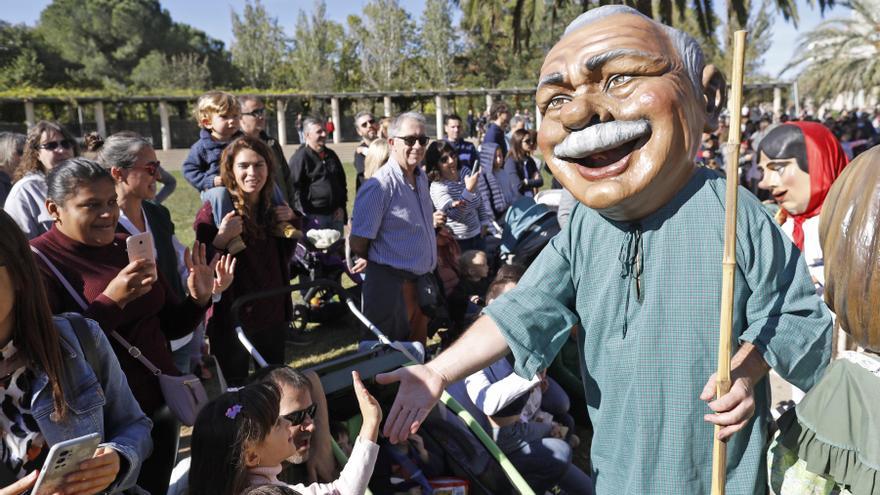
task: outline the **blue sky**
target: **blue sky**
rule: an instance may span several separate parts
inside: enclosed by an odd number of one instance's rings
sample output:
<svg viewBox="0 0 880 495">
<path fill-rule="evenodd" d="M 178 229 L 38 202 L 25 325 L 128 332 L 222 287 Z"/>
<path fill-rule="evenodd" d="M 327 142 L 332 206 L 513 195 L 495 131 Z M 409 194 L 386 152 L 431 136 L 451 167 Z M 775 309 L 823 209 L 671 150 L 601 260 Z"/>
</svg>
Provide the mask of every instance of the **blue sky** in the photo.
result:
<svg viewBox="0 0 880 495">
<path fill-rule="evenodd" d="M 244 1 L 216 0 L 161 0 L 162 5 L 170 12 L 174 20 L 187 23 L 203 30 L 213 37 L 223 40 L 228 46 L 231 39 L 230 10 L 241 11 Z M 764 72 L 775 77 L 792 57 L 799 32 L 805 32 L 822 21 L 817 8 L 810 8 L 805 0 L 797 0 L 801 18 L 797 29 L 777 16 L 771 48 L 765 56 L 763 68 Z M 40 12 L 51 0 L 0 0 L 0 18 L 9 22 L 33 25 L 38 20 Z M 311 11 L 315 2 L 308 0 L 262 0 L 263 4 L 270 13 L 278 18 L 281 25 L 290 35 L 293 31 L 299 10 Z M 326 0 L 328 17 L 339 22 L 344 22 L 347 15 L 360 13 L 368 0 Z M 424 7 L 424 0 L 409 0 L 403 3 L 414 17 L 419 17 Z M 825 18 L 848 15 L 846 9 L 838 7 L 826 13 Z M 723 11 L 719 4 L 718 11 Z"/>
</svg>

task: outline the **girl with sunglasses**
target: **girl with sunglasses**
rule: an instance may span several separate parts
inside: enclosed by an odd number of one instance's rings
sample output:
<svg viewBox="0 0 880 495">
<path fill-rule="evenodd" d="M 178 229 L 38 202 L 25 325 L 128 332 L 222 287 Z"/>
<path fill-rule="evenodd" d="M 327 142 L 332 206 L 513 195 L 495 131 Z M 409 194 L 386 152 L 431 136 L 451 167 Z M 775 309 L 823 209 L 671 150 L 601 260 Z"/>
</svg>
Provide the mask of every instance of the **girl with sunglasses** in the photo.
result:
<svg viewBox="0 0 880 495">
<path fill-rule="evenodd" d="M 512 133 L 510 150 L 503 169 L 515 171 L 517 184 L 516 199 L 523 196 L 533 197 L 537 191 L 544 183 L 535 161 L 531 155 L 535 148 L 537 135 L 535 131 L 531 131 L 524 129 L 518 129 Z"/>
<path fill-rule="evenodd" d="M 50 170 L 68 158 L 79 156 L 80 152 L 77 142 L 69 132 L 60 124 L 56 122 L 40 121 L 28 132 L 21 161 L 13 177 L 15 182 L 9 193 L 4 208 L 20 227 L 28 238 L 32 239 L 49 230 L 54 223 L 45 206 L 47 189 L 46 176 Z"/>
<path fill-rule="evenodd" d="M 359 495 L 365 493 L 379 449 L 376 443 L 382 410 L 366 389 L 357 372 L 352 372 L 353 385 L 363 419 L 360 434 L 350 457 L 337 480 L 330 483 L 322 483 L 287 485 L 276 478 L 285 460 L 296 454 L 298 433 L 312 427 L 315 404 L 280 417 L 281 393 L 278 386 L 270 381 L 259 382 L 222 395 L 204 407 L 195 424 L 192 437 L 192 462 L 189 477 L 189 495 L 240 495 L 259 485 L 285 486 L 306 495 L 333 494 Z"/>
</svg>

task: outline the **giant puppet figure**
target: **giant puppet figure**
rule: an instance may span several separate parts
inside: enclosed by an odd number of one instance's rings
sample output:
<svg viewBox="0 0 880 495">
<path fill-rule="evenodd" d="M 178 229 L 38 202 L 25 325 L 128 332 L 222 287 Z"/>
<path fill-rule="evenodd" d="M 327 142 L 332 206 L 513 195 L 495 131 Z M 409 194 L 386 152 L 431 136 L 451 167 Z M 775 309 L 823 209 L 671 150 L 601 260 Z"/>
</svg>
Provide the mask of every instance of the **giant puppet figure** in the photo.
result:
<svg viewBox="0 0 880 495">
<path fill-rule="evenodd" d="M 713 66 L 704 66 L 700 48 L 692 38 L 622 6 L 604 6 L 579 16 L 547 55 L 540 74 L 536 98 L 543 115 L 538 144 L 553 173 L 579 202 L 564 230 L 542 251 L 515 289 L 500 297 L 454 345 L 425 366 L 413 366 L 376 377 L 380 383 L 400 382 L 400 388 L 385 425 L 385 434 L 397 442 L 416 430 L 446 385 L 512 352 L 517 374 L 530 378 L 550 363 L 577 324 L 588 410 L 594 429 L 591 458 L 597 494 L 709 494 L 714 423 L 724 426 L 718 435 L 727 440 L 727 494 L 762 493 L 767 483 L 763 451 L 769 418 L 767 368 L 807 391 L 821 375 L 830 356 L 831 315 L 815 294 L 805 262 L 755 198 L 741 192 L 737 216 L 737 265 L 733 328 L 732 389 L 725 397 L 712 401 L 719 332 L 725 180 L 693 164 L 702 131 L 712 131 L 724 101 L 724 78 Z"/>
</svg>

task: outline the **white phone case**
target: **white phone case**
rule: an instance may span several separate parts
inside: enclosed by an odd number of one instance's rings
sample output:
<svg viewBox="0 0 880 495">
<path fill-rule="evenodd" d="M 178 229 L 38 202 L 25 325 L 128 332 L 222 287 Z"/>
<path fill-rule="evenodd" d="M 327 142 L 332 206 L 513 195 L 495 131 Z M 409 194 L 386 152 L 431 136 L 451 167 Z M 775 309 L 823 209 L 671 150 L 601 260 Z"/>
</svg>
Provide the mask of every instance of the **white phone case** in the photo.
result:
<svg viewBox="0 0 880 495">
<path fill-rule="evenodd" d="M 132 262 L 143 259 L 150 260 L 154 260 L 154 241 L 151 233 L 147 232 L 133 235 L 126 239 L 126 244 L 129 262 Z"/>
<path fill-rule="evenodd" d="M 92 458 L 100 442 L 100 436 L 97 432 L 84 436 L 61 442 L 52 446 L 32 491 L 32 495 L 49 495 L 58 491 L 64 484 L 64 479 L 67 474 L 77 471 L 81 462 Z"/>
</svg>

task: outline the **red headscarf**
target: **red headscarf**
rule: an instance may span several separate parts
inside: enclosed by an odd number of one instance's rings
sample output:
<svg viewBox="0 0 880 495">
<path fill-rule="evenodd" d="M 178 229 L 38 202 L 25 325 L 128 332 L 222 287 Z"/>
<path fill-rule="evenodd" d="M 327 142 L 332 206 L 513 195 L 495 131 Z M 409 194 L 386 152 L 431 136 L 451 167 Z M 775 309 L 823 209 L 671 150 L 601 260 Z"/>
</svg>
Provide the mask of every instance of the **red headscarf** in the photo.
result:
<svg viewBox="0 0 880 495">
<path fill-rule="evenodd" d="M 848 159 L 839 142 L 829 129 L 820 123 L 803 121 L 784 123 L 797 127 L 803 132 L 805 142 L 807 163 L 810 179 L 810 199 L 806 209 L 803 213 L 796 215 L 789 215 L 794 219 L 793 239 L 798 248 L 803 250 L 804 234 L 802 225 L 804 221 L 821 213 L 822 205 L 832 184 L 848 163 Z"/>
</svg>

